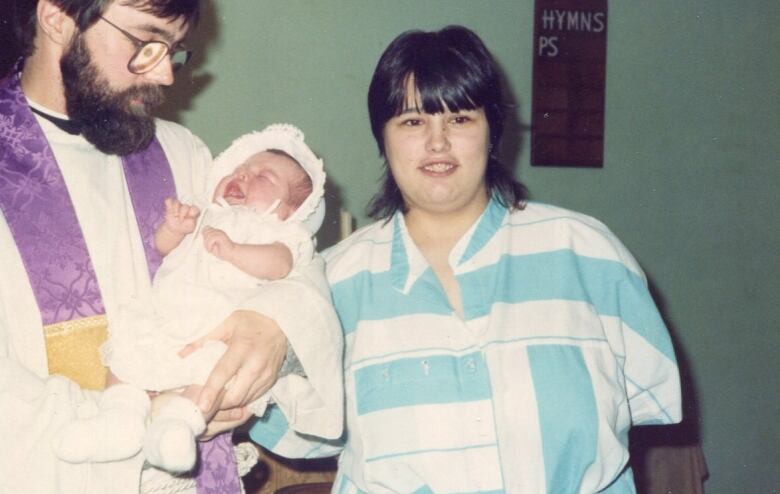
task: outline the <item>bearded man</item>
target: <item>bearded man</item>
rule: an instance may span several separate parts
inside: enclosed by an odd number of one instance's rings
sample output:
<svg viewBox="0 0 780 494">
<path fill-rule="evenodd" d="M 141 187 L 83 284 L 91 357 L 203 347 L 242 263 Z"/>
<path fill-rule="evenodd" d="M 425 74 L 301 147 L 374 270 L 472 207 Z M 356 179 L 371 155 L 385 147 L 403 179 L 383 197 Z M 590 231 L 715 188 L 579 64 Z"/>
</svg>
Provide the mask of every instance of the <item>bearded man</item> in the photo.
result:
<svg viewBox="0 0 780 494">
<path fill-rule="evenodd" d="M 16 25 L 24 56 L 0 86 L 0 325 L 0 492 L 71 493 L 138 492 L 143 455 L 103 462 L 72 464 L 60 460 L 52 451 L 51 441 L 63 423 L 95 414 L 107 375 L 97 354 L 112 314 L 133 298 L 147 294 L 160 259 L 153 247 L 152 234 L 162 216 L 165 197 L 196 197 L 203 191 L 211 155 L 204 144 L 183 127 L 152 117 L 163 100 L 162 87 L 173 84 L 175 68 L 190 59 L 182 41 L 199 14 L 199 0 L 39 0 L 13 3 L 19 10 Z M 241 424 L 251 416 L 244 407 L 274 386 L 290 346 L 307 338 L 307 348 L 330 347 L 339 325 L 329 301 L 320 258 L 303 275 L 258 291 L 215 330 L 229 347 L 201 391 L 191 391 L 209 425 L 205 436 L 212 437 Z M 203 454 L 199 476 L 199 492 L 238 492 L 235 475 L 217 455 Z M 293 301 L 299 309 L 294 319 L 277 310 Z"/>
</svg>

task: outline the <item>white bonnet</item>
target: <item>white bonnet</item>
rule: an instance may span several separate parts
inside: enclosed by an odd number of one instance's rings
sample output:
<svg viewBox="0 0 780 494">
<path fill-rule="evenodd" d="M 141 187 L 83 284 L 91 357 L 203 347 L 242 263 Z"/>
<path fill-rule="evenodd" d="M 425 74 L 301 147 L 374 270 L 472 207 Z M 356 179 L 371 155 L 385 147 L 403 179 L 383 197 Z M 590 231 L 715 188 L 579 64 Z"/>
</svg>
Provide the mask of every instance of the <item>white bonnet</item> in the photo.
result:
<svg viewBox="0 0 780 494">
<path fill-rule="evenodd" d="M 324 186 L 326 177 L 322 160 L 318 158 L 304 142 L 304 135 L 301 130 L 290 124 L 271 124 L 261 131 L 255 131 L 237 138 L 232 144 L 215 159 L 209 174 L 208 186 L 209 197 L 213 197 L 217 185 L 222 178 L 233 172 L 236 167 L 243 163 L 252 155 L 270 149 L 277 149 L 285 152 L 295 159 L 310 176 L 313 188 L 311 193 L 300 206 L 286 221 L 300 221 L 313 235 L 318 230 L 322 223 L 325 213 Z"/>
</svg>

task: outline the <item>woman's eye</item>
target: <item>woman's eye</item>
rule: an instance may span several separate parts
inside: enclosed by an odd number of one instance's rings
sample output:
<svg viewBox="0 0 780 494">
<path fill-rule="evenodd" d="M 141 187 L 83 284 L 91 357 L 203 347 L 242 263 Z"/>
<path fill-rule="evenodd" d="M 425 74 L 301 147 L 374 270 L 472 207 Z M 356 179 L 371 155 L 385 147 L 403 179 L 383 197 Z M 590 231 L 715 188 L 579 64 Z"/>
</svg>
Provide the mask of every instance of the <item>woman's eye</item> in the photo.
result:
<svg viewBox="0 0 780 494">
<path fill-rule="evenodd" d="M 413 119 L 406 119 L 402 121 L 402 125 L 407 126 L 417 126 L 421 124 L 422 123 L 420 119 L 415 119 L 411 118 Z"/>
<path fill-rule="evenodd" d="M 471 120 L 469 116 L 463 115 L 454 115 L 451 119 L 453 123 L 458 124 L 464 124 L 470 121 Z"/>
</svg>

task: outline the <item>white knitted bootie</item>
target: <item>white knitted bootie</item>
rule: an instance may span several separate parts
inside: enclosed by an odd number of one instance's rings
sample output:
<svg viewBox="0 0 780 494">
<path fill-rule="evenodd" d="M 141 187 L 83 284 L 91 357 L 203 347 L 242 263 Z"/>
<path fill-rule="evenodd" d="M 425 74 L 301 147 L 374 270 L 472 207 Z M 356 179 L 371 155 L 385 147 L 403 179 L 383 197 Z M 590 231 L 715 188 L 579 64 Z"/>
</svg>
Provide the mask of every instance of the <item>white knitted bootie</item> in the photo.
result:
<svg viewBox="0 0 780 494">
<path fill-rule="evenodd" d="M 190 400 L 179 396 L 173 396 L 152 419 L 143 442 L 143 449 L 146 460 L 152 465 L 173 473 L 180 473 L 188 471 L 194 467 L 197 457 L 196 438 L 205 431 L 206 425 L 202 415 L 196 404 Z"/>
<path fill-rule="evenodd" d="M 61 459 L 72 463 L 116 461 L 132 457 L 140 451 L 145 431 L 145 424 L 150 408 L 150 399 L 144 391 L 127 384 L 117 384 L 105 390 L 98 401 L 98 414 L 92 417 L 76 419 L 66 424 L 52 439 L 52 446 L 56 455 Z"/>
</svg>

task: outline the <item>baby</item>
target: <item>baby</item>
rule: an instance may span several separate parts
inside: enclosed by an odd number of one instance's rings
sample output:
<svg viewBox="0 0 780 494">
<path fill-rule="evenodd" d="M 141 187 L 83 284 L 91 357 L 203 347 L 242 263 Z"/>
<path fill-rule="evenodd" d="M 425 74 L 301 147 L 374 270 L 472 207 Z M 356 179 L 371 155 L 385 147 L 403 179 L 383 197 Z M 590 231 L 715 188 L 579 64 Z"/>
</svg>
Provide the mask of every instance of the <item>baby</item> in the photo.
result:
<svg viewBox="0 0 780 494">
<path fill-rule="evenodd" d="M 325 176 L 322 163 L 304 143 L 302 133 L 291 125 L 278 124 L 240 138 L 216 159 L 209 180 L 213 202 L 207 205 L 185 204 L 176 199 L 166 199 L 165 219 L 155 233 L 155 245 L 164 259 L 153 281 L 151 297 L 123 309 L 109 325 L 109 338 L 102 350 L 105 363 L 119 382 L 102 393 L 99 415 L 69 423 L 53 440 L 58 457 L 71 462 L 116 460 L 133 456 L 142 448 L 148 463 L 174 473 L 191 470 L 196 460 L 195 440 L 207 426 L 195 403 L 175 393 L 163 393 L 150 402 L 146 391 L 177 390 L 191 384 L 203 384 L 227 346 L 220 341 L 207 341 L 194 352 L 191 344 L 213 330 L 247 299 L 258 284 L 281 279 L 311 261 L 314 251 L 312 237 L 324 215 L 323 193 Z M 262 415 L 271 397 L 267 394 L 249 406 L 256 415 Z M 294 357 L 290 352 L 282 372 L 289 372 Z M 284 398 L 274 397 L 284 411 Z"/>
</svg>

